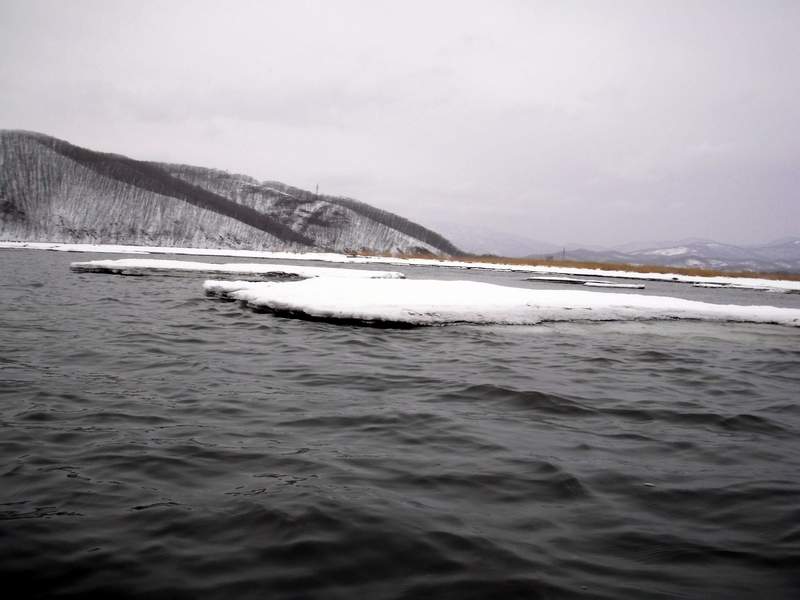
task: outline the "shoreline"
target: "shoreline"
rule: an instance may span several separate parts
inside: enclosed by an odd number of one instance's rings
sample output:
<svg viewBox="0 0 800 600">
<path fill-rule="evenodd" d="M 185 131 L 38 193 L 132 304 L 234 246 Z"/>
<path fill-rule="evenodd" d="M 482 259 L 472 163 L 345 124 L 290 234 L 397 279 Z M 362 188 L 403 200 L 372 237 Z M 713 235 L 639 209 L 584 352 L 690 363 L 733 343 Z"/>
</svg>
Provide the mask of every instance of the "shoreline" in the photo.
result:
<svg viewBox="0 0 800 600">
<path fill-rule="evenodd" d="M 678 273 L 644 272 L 606 269 L 539 265 L 509 264 L 498 262 L 471 261 L 428 258 L 404 258 L 381 256 L 357 256 L 326 252 L 297 253 L 281 251 L 265 251 L 128 245 L 1 241 L 0 249 L 19 249 L 122 254 L 162 254 L 204 256 L 215 256 L 256 259 L 317 261 L 345 264 L 383 264 L 397 266 L 426 266 L 455 268 L 467 270 L 475 269 L 553 275 L 567 275 L 670 282 L 689 284 L 714 285 L 723 288 L 763 290 L 769 292 L 800 293 L 800 281 L 752 277 L 687 275 Z"/>
</svg>

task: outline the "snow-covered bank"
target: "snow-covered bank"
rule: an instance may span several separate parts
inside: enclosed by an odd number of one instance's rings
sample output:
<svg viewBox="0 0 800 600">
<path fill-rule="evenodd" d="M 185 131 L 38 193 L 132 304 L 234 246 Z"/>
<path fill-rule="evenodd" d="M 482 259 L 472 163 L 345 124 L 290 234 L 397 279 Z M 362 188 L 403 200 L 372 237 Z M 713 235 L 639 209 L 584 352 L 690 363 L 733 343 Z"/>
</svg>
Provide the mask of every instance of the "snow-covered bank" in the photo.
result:
<svg viewBox="0 0 800 600">
<path fill-rule="evenodd" d="M 429 259 L 402 259 L 387 257 L 346 257 L 349 262 L 374 263 L 401 266 L 417 265 L 422 266 L 433 266 L 466 269 L 493 270 L 554 275 L 564 275 L 578 277 L 601 277 L 653 281 L 661 281 L 683 283 L 712 283 L 724 288 L 752 289 L 777 292 L 791 292 L 800 293 L 800 281 L 722 276 L 707 277 L 672 273 L 641 272 L 537 265 L 521 265 Z"/>
<path fill-rule="evenodd" d="M 349 262 L 346 255 L 333 253 L 296 253 L 277 251 L 268 251 L 182 247 L 125 245 L 109 244 L 75 244 L 63 243 L 0 241 L 0 249 L 30 249 L 69 252 L 105 253 L 116 254 L 162 254 L 204 256 L 215 256 L 245 258 L 300 260 L 313 260 L 329 262 Z"/>
<path fill-rule="evenodd" d="M 394 279 L 404 278 L 404 275 L 398 272 L 343 268 L 314 267 L 294 265 L 230 263 L 222 264 L 169 260 L 147 259 L 122 259 L 118 260 L 101 260 L 71 263 L 71 270 L 79 272 L 108 273 L 128 275 L 139 275 L 151 273 L 172 272 L 226 273 L 240 275 L 254 275 L 284 277 L 291 276 L 307 278 L 322 277 L 345 278 L 371 278 Z"/>
<path fill-rule="evenodd" d="M 443 267 L 465 269 L 494 270 L 538 274 L 561 275 L 580 277 L 603 277 L 636 280 L 665 281 L 692 284 L 715 284 L 722 288 L 752 289 L 776 292 L 789 292 L 800 293 L 800 281 L 780 280 L 722 276 L 710 277 L 665 273 L 644 273 L 628 271 L 529 265 L 516 265 L 431 259 L 406 259 L 377 256 L 352 256 L 334 253 L 298 253 L 242 250 L 108 245 L 68 244 L 25 242 L 0 242 L 0 248 L 37 249 L 76 252 L 196 255 L 194 256 L 223 256 L 280 260 L 293 260 L 316 261 L 352 264 L 383 264 L 401 267 L 414 266 Z"/>
<path fill-rule="evenodd" d="M 549 321 L 587 321 L 688 319 L 766 323 L 800 326 L 800 310 L 765 306 L 719 305 L 668 297 L 565 290 L 530 290 L 469 281 L 407 280 L 353 280 L 349 281 L 321 278 L 289 283 L 208 280 L 204 285 L 205 293 L 245 302 L 249 306 L 294 316 L 335 321 L 411 325 L 437 325 L 453 323 L 534 324 Z"/>
</svg>

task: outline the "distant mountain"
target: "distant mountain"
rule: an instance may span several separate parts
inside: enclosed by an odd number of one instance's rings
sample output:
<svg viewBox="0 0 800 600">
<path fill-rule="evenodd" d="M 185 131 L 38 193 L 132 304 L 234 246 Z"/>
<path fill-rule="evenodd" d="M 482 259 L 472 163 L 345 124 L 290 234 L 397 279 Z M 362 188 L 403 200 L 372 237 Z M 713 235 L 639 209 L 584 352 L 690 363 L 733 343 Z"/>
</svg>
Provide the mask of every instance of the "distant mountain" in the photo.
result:
<svg viewBox="0 0 800 600">
<path fill-rule="evenodd" d="M 800 262 L 800 238 L 786 238 L 767 244 L 750 248 L 760 256 L 766 259 L 772 260 L 778 263 L 785 263 L 790 264 Z"/>
<path fill-rule="evenodd" d="M 561 253 L 562 247 L 548 242 L 544 242 L 530 237 L 501 232 L 482 225 L 469 225 L 457 223 L 450 221 L 441 220 L 432 223 L 435 227 L 462 249 L 474 254 L 489 254 L 507 257 L 522 257 L 531 253 L 544 254 Z"/>
<path fill-rule="evenodd" d="M 606 250 L 595 250 L 581 249 L 567 250 L 566 259 L 584 261 L 641 264 L 675 267 L 705 268 L 721 270 L 732 270 L 778 272 L 800 272 L 800 238 L 789 238 L 763 245 L 747 246 L 739 246 L 700 239 L 693 238 L 674 242 L 664 242 L 651 246 L 633 243 Z"/>
<path fill-rule="evenodd" d="M 0 130 L 0 239 L 10 240 L 239 248 L 275 250 L 310 250 L 432 253 L 436 255 L 460 254 L 460 250 L 439 234 L 402 217 L 355 200 L 315 194 L 277 182 L 260 182 L 247 176 L 194 166 L 138 161 L 119 155 L 92 151 L 40 133 Z"/>
<path fill-rule="evenodd" d="M 677 241 L 673 240 L 663 241 L 665 240 L 632 241 L 610 247 L 615 251 L 626 253 L 634 253 L 639 251 L 662 248 L 667 248 L 676 246 L 709 243 L 714 243 L 713 240 L 698 238 L 685 238 Z"/>
</svg>

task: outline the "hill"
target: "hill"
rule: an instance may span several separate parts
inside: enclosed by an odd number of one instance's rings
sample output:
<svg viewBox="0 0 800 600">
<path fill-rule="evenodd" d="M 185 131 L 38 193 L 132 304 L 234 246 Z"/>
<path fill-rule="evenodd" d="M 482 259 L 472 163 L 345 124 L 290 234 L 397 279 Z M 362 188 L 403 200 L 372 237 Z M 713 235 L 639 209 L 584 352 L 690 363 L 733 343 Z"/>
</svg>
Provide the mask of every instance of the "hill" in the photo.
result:
<svg viewBox="0 0 800 600">
<path fill-rule="evenodd" d="M 800 239 L 788 238 L 767 244 L 747 246 L 740 246 L 699 239 L 687 239 L 671 242 L 632 244 L 610 249 L 574 249 L 565 251 L 564 258 L 574 261 L 612 263 L 729 271 L 800 273 Z M 540 258 L 540 255 L 532 255 L 528 258 Z"/>
<path fill-rule="evenodd" d="M 10 240 L 237 248 L 273 250 L 297 250 L 362 251 L 401 253 L 459 254 L 459 250 L 441 235 L 405 218 L 352 199 L 318 195 L 277 182 L 260 182 L 248 176 L 194 166 L 141 161 L 119 155 L 94 151 L 40 133 L 0 130 L 0 239 Z"/>
</svg>

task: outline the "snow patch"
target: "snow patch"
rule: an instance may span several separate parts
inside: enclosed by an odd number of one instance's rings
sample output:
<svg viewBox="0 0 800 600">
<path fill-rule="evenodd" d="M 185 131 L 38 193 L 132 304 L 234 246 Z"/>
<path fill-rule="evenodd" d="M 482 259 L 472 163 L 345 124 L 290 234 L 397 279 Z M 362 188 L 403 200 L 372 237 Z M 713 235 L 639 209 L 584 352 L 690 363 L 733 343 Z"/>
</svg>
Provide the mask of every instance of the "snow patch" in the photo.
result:
<svg viewBox="0 0 800 600">
<path fill-rule="evenodd" d="M 690 249 L 686 247 L 675 247 L 673 248 L 668 248 L 648 251 L 643 253 L 649 255 L 674 256 L 689 253 Z"/>
<path fill-rule="evenodd" d="M 535 290 L 514 288 L 479 282 L 426 280 L 342 280 L 320 278 L 288 283 L 206 280 L 204 287 L 206 294 L 240 301 L 251 307 L 295 317 L 370 324 L 425 325 L 441 325 L 451 323 L 534 324 L 550 321 L 597 321 L 689 319 L 779 324 L 800 327 L 800 310 L 765 306 L 719 305 L 668 297 L 565 290 Z"/>
</svg>

